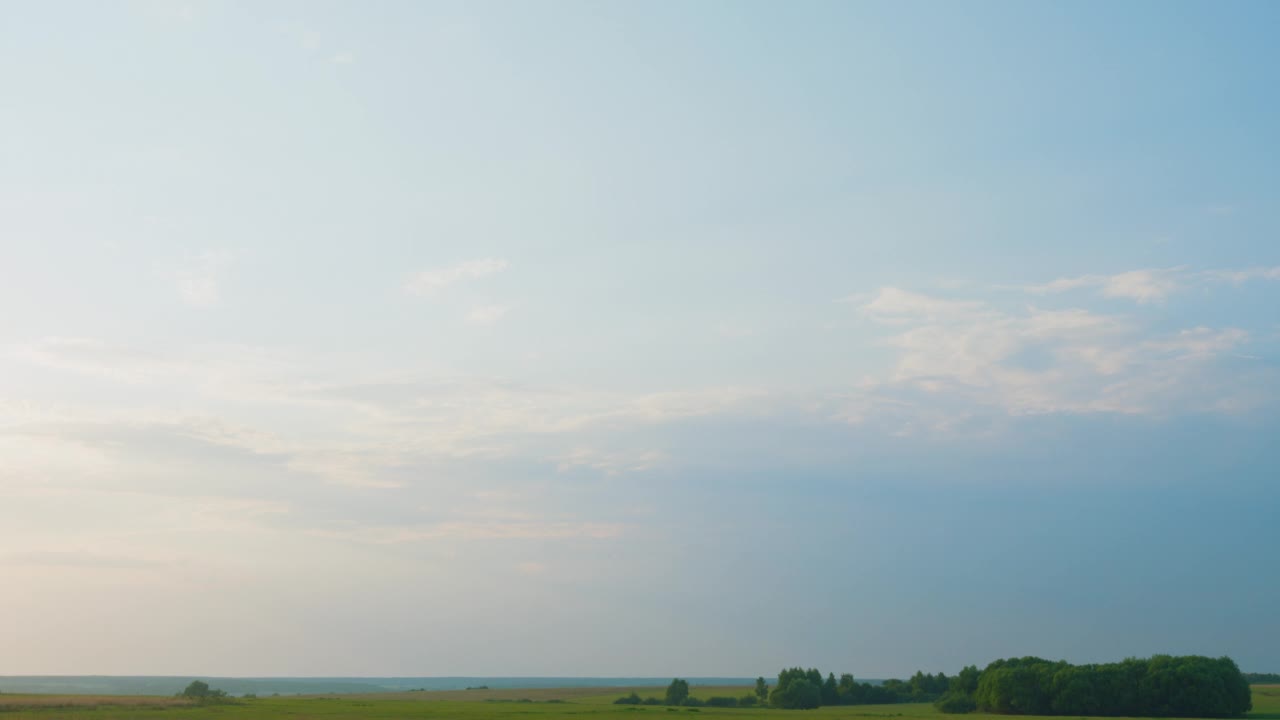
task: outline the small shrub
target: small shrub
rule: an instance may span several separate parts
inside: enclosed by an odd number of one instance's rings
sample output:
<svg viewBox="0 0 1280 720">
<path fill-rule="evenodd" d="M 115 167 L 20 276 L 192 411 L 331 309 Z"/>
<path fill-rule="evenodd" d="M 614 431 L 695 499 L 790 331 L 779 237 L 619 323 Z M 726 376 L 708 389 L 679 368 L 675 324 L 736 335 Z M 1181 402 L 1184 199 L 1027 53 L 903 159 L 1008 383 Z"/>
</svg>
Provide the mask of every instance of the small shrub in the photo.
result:
<svg viewBox="0 0 1280 720">
<path fill-rule="evenodd" d="M 740 704 L 738 698 L 721 696 L 713 696 L 706 700 L 705 705 L 709 707 L 736 707 Z"/>
<path fill-rule="evenodd" d="M 659 706 L 663 704 L 661 700 L 655 697 L 646 697 L 641 703 L 642 705 L 651 706 Z"/>
<path fill-rule="evenodd" d="M 225 690 L 211 688 L 208 684 L 202 681 L 194 680 L 177 696 L 195 701 L 201 704 L 217 704 L 231 702 Z"/>
<path fill-rule="evenodd" d="M 640 697 L 637 693 L 633 692 L 631 694 L 619 698 L 614 701 L 614 704 L 623 705 L 639 705 L 642 701 Z"/>
<path fill-rule="evenodd" d="M 741 707 L 751 707 L 756 706 L 759 702 L 759 697 L 754 694 L 748 694 L 738 699 L 738 705 Z"/>
<path fill-rule="evenodd" d="M 951 693 L 949 692 L 934 702 L 934 705 L 940 712 L 950 714 L 963 714 L 973 712 L 976 708 L 976 703 L 972 697 L 964 693 Z"/>
</svg>

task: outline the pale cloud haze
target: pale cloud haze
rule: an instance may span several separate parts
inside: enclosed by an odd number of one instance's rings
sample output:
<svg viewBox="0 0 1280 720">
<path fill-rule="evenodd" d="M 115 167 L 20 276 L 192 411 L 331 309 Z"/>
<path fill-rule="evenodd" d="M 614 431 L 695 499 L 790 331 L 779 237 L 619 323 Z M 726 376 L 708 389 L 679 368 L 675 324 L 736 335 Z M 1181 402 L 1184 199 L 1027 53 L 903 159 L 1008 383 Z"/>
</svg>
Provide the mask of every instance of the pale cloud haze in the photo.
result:
<svg viewBox="0 0 1280 720">
<path fill-rule="evenodd" d="M 419 4 L 206 3 L 18 3 L 0 31 L 0 335 L 0 674 L 768 676 L 792 664 L 875 677 L 944 671 L 1015 654 L 1095 662 L 1162 652 L 1233 656 L 1245 670 L 1280 671 L 1280 583 L 1271 566 L 1280 504 L 1280 165 L 1274 85 L 1276 5 L 1098 6 L 852 4 Z"/>
</svg>

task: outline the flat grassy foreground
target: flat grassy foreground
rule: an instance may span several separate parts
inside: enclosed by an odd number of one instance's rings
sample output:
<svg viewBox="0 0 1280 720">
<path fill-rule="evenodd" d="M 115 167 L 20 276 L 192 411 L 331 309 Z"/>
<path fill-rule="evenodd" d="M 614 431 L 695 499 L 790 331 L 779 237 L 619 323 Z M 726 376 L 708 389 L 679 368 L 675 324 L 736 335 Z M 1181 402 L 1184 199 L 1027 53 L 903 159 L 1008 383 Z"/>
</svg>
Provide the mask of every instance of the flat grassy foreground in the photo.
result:
<svg viewBox="0 0 1280 720">
<path fill-rule="evenodd" d="M 413 692 L 364 695 L 275 697 L 239 700 L 232 704 L 201 706 L 177 698 L 151 697 L 0 694 L 0 720 L 318 720 L 398 720 L 404 717 L 428 720 L 687 720 L 750 716 L 797 720 L 837 720 L 841 718 L 890 718 L 945 720 L 962 717 L 972 720 L 1009 720 L 1010 716 L 984 715 L 950 716 L 939 713 L 929 704 L 905 704 L 828 707 L 807 711 L 787 711 L 757 708 L 677 708 L 613 705 L 613 700 L 634 691 L 643 697 L 661 697 L 665 688 L 593 688 Z M 1253 686 L 1253 710 L 1247 717 L 1251 720 L 1280 720 L 1280 685 Z M 703 699 L 716 695 L 741 697 L 752 689 L 747 687 L 693 687 L 690 694 Z"/>
</svg>

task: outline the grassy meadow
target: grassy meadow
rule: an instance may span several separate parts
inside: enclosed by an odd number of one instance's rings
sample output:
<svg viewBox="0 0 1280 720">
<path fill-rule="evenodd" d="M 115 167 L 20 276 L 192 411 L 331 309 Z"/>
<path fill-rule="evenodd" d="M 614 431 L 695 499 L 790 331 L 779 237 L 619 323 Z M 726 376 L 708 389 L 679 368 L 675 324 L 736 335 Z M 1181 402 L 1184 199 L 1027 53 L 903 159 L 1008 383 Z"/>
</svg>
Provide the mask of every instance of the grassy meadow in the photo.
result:
<svg viewBox="0 0 1280 720">
<path fill-rule="evenodd" d="M 613 705 L 613 700 L 634 691 L 643 696 L 661 697 L 665 688 L 594 688 L 443 691 L 320 696 L 293 696 L 237 700 L 232 704 L 200 706 L 177 698 L 141 696 L 45 695 L 0 694 L 0 720 L 258 720 L 397 720 L 405 717 L 435 720 L 663 720 L 762 715 L 828 720 L 864 718 L 942 719 L 956 717 L 939 714 L 930 704 L 905 704 L 826 707 L 807 711 L 787 711 L 757 708 L 677 708 Z M 1253 710 L 1247 717 L 1251 720 L 1280 720 L 1280 685 L 1253 686 Z M 713 696 L 741 696 L 751 691 L 749 687 L 692 687 L 691 695 L 704 699 Z M 1011 717 L 973 714 L 964 717 L 980 720 Z"/>
</svg>

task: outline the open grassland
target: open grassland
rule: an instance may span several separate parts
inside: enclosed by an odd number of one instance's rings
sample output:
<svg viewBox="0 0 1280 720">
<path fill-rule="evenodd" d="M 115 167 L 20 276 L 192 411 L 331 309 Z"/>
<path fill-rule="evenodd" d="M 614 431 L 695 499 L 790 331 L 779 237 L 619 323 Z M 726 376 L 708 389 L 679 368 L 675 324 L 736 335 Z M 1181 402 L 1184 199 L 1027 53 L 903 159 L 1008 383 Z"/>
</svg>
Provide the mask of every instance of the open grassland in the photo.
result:
<svg viewBox="0 0 1280 720">
<path fill-rule="evenodd" d="M 771 720 L 860 720 L 864 719 L 951 720 L 959 716 L 941 715 L 930 704 L 902 704 L 826 707 L 809 711 L 789 711 L 755 708 L 671 708 L 651 706 L 622 706 L 611 704 L 614 699 L 634 691 L 639 695 L 661 697 L 664 688 L 595 688 L 573 689 L 436 691 L 350 696 L 278 697 L 240 700 L 232 704 L 197 706 L 175 698 L 153 697 L 45 695 L 0 695 L 0 720 L 312 720 Z M 1252 720 L 1280 720 L 1280 686 L 1254 686 Z M 750 690 L 744 687 L 691 687 L 692 694 L 703 699 L 717 695 L 739 697 Z M 1009 720 L 1010 716 L 974 714 L 963 716 L 967 720 Z"/>
<path fill-rule="evenodd" d="M 349 695 L 325 695 L 312 697 L 367 700 L 389 700 L 423 702 L 475 702 L 498 703 L 510 702 L 555 703 L 571 703 L 601 705 L 610 705 L 616 699 L 634 692 L 642 697 L 664 697 L 666 687 L 587 687 L 579 688 L 498 689 L 434 691 L 421 691 Z M 690 695 L 703 699 L 714 696 L 727 696 L 740 697 L 753 691 L 753 686 L 735 686 L 731 687 L 690 685 Z"/>
<path fill-rule="evenodd" d="M 77 695 L 19 694 L 0 694 L 0 712 L 10 713 L 15 711 L 31 709 L 50 710 L 108 708 L 144 708 L 148 709 L 167 708 L 190 708 L 195 706 L 191 700 L 173 697 L 153 696 Z M 6 718 L 14 716 L 6 714 Z"/>
<path fill-rule="evenodd" d="M 1252 695 L 1253 709 L 1249 717 L 1264 720 L 1280 720 L 1280 685 L 1254 685 Z"/>
</svg>

